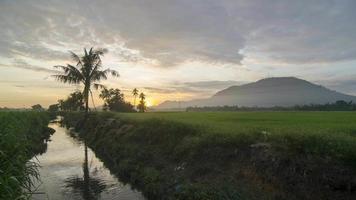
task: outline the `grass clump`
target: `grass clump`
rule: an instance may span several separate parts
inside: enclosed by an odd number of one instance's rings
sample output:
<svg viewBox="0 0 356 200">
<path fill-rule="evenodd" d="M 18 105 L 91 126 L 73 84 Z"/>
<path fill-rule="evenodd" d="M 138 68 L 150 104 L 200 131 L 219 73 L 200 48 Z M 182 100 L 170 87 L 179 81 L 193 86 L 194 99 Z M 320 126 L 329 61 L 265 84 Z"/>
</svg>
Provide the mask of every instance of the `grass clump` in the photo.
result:
<svg viewBox="0 0 356 200">
<path fill-rule="evenodd" d="M 37 163 L 28 161 L 31 157 L 38 153 L 42 153 L 45 149 L 46 145 L 44 142 L 45 139 L 48 139 L 51 132 L 47 126 L 49 119 L 46 113 L 42 112 L 0 112 L 0 199 L 8 200 L 21 199 L 28 199 L 32 188 L 33 178 L 37 179 L 39 175 L 37 171 Z"/>
</svg>

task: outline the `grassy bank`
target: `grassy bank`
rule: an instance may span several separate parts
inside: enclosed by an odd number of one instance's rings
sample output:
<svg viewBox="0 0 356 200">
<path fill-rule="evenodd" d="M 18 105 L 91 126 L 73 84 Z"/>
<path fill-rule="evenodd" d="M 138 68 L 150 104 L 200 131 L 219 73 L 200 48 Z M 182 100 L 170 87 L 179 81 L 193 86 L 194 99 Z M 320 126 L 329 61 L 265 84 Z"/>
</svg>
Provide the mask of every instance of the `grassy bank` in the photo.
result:
<svg viewBox="0 0 356 200">
<path fill-rule="evenodd" d="M 30 178 L 37 177 L 36 164 L 28 161 L 30 158 L 36 154 L 44 152 L 46 148 L 46 144 L 44 141 L 49 138 L 51 131 L 47 126 L 49 121 L 48 115 L 43 112 L 0 112 L 0 199 L 7 199 L 11 200 L 18 199 L 24 199 L 28 198 L 28 193 L 31 187 L 32 182 Z"/>
<path fill-rule="evenodd" d="M 242 113 L 167 113 L 121 114 L 107 113 L 93 114 L 82 132 L 88 143 L 113 171 L 117 173 L 120 177 L 138 187 L 151 199 L 353 199 L 356 194 L 356 114 L 351 112 L 256 112 Z M 68 125 L 75 126 L 79 117 L 73 113 L 64 118 Z"/>
</svg>

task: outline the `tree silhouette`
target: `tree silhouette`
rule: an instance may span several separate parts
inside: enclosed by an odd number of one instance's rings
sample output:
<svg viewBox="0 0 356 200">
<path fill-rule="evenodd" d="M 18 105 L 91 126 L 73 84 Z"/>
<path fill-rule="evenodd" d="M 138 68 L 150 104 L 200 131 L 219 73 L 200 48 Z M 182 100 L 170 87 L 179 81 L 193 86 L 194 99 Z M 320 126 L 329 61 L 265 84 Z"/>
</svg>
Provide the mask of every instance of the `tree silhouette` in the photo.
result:
<svg viewBox="0 0 356 200">
<path fill-rule="evenodd" d="M 36 105 L 31 106 L 32 110 L 39 111 L 43 111 L 44 110 L 42 106 L 40 104 L 36 104 Z"/>
<path fill-rule="evenodd" d="M 62 111 L 80 111 L 85 110 L 84 103 L 84 99 L 83 94 L 79 91 L 77 91 L 72 93 L 66 98 L 68 99 L 62 100 L 62 99 L 58 101 L 59 107 Z"/>
<path fill-rule="evenodd" d="M 132 94 L 134 97 L 134 108 L 136 105 L 136 97 L 137 97 L 139 92 L 137 88 L 134 88 L 132 92 Z"/>
<path fill-rule="evenodd" d="M 125 101 L 124 96 L 124 95 L 119 89 L 115 89 L 111 88 L 110 89 L 104 88 L 99 96 L 101 98 L 104 100 L 104 105 L 103 109 L 106 110 L 122 112 L 134 112 L 133 105 L 130 103 Z"/>
<path fill-rule="evenodd" d="M 145 101 L 146 97 L 144 93 L 141 92 L 139 96 L 140 100 L 139 104 L 137 106 L 137 110 L 138 108 L 139 112 L 145 112 L 147 109 L 146 103 Z"/>
<path fill-rule="evenodd" d="M 89 102 L 89 92 L 91 92 L 91 88 L 92 86 L 96 89 L 104 87 L 104 86 L 98 83 L 102 80 L 106 80 L 109 73 L 113 76 L 118 77 L 119 75 L 117 71 L 109 69 L 101 70 L 102 66 L 101 56 L 102 56 L 108 51 L 104 49 L 95 49 L 91 48 L 88 52 L 84 47 L 84 55 L 80 57 L 76 54 L 70 51 L 73 61 L 77 63 L 75 65 L 67 64 L 67 66 L 63 66 L 59 65 L 53 67 L 58 68 L 63 70 L 63 73 L 59 74 L 53 75 L 57 80 L 64 83 L 75 84 L 82 84 L 83 88 L 83 93 L 85 104 L 85 113 L 87 117 L 89 109 L 88 100 Z"/>
</svg>

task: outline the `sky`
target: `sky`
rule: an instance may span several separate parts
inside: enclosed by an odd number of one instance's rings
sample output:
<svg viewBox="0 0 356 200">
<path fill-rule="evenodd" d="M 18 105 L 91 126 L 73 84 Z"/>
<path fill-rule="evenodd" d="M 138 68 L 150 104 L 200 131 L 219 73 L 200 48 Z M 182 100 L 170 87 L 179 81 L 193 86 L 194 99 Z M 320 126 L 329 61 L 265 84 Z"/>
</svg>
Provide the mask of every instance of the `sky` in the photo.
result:
<svg viewBox="0 0 356 200">
<path fill-rule="evenodd" d="M 238 85 L 269 77 L 293 76 L 317 83 L 338 91 L 356 95 L 356 0 L 169 0 L 34 0 L 0 0 L 0 107 L 26 107 L 39 103 L 45 106 L 55 103 L 80 87 L 56 82 L 51 75 L 58 73 L 53 66 L 71 64 L 69 50 L 81 55 L 84 48 L 105 48 L 109 51 L 103 58 L 103 66 L 119 71 L 120 78 L 110 78 L 102 83 L 109 87 L 121 89 L 128 100 L 132 100 L 131 92 L 134 87 L 146 93 L 149 105 L 155 105 L 166 100 L 186 100 L 208 97 L 220 90 L 233 85 Z M 96 91 L 94 95 L 96 104 L 101 104 Z"/>
</svg>

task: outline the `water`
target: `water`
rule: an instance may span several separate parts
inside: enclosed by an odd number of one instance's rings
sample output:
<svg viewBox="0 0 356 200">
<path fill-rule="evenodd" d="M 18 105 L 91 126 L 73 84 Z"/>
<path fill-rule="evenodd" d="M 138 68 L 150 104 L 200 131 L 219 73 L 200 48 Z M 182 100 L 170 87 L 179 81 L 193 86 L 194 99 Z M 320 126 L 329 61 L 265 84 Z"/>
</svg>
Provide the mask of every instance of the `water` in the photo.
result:
<svg viewBox="0 0 356 200">
<path fill-rule="evenodd" d="M 41 178 L 41 183 L 37 183 L 38 188 L 32 198 L 35 200 L 46 200 L 79 199 L 90 200 L 99 199 L 106 200 L 110 199 L 125 200 L 143 200 L 145 199 L 141 193 L 122 183 L 113 175 L 110 172 L 88 147 L 87 149 L 82 142 L 70 136 L 70 132 L 68 129 L 61 127 L 57 124 L 54 123 L 49 126 L 57 131 L 51 136 L 51 140 L 48 144 L 48 148 L 45 154 L 37 156 L 37 158 L 41 166 L 39 170 Z"/>
</svg>

